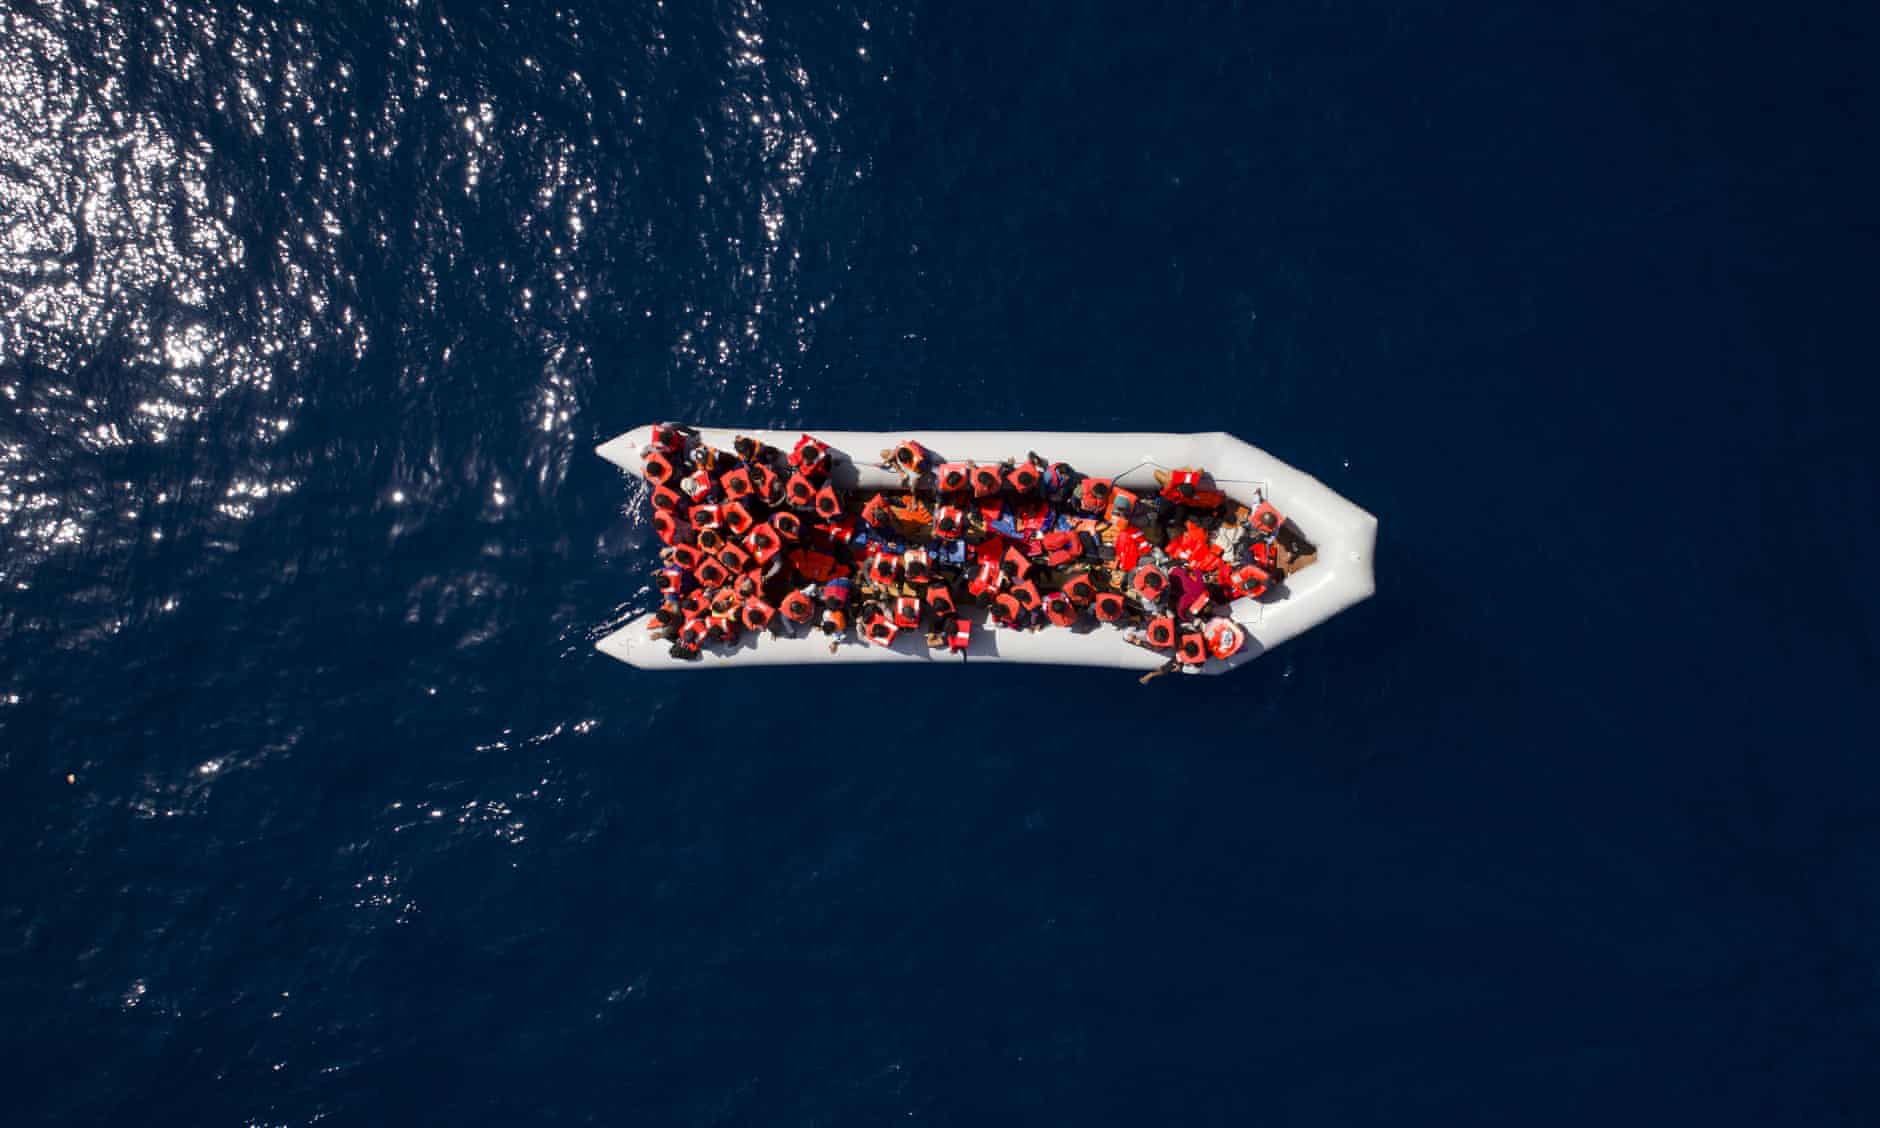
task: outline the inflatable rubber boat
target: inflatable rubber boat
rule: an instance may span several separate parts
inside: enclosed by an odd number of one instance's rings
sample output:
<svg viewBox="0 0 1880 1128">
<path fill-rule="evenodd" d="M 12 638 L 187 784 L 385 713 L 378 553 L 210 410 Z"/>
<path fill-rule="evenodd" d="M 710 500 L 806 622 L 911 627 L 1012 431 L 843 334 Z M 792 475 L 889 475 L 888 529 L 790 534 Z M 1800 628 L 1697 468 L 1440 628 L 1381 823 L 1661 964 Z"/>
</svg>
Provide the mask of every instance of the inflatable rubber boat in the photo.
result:
<svg viewBox="0 0 1880 1128">
<path fill-rule="evenodd" d="M 1263 596 L 1234 599 L 1226 612 L 1244 631 L 1245 641 L 1229 658 L 1183 669 L 1210 675 L 1234 669 L 1372 595 L 1376 518 L 1311 476 L 1230 434 L 1026 432 L 1016 431 L 878 432 L 814 431 L 833 454 L 828 483 L 843 494 L 904 488 L 900 473 L 877 463 L 881 453 L 911 437 L 945 460 L 996 464 L 1037 450 L 1090 476 L 1112 479 L 1118 488 L 1154 493 L 1159 487 L 1157 476 L 1184 467 L 1204 467 L 1218 488 L 1239 501 L 1267 500 L 1305 531 L 1317 551 L 1311 564 L 1287 576 L 1283 585 Z M 1028 631 L 996 628 L 978 606 L 960 611 L 974 621 L 969 644 L 962 650 L 932 649 L 918 631 L 905 631 L 888 647 L 850 636 L 832 648 L 828 639 L 807 630 L 792 636 L 750 631 L 734 646 L 705 650 L 690 660 L 672 656 L 666 643 L 648 630 L 649 615 L 636 617 L 596 642 L 600 651 L 641 669 L 668 670 L 770 665 L 814 665 L 871 662 L 966 664 L 1001 662 L 1090 666 L 1145 671 L 1164 666 L 1169 656 L 1130 643 L 1119 626 L 1086 621 L 1077 628 Z M 654 432 L 647 424 L 601 443 L 596 453 L 626 471 L 640 490 L 648 488 L 640 475 Z M 788 450 L 799 432 L 699 427 L 698 440 L 714 448 L 728 449 L 739 434 Z"/>
</svg>

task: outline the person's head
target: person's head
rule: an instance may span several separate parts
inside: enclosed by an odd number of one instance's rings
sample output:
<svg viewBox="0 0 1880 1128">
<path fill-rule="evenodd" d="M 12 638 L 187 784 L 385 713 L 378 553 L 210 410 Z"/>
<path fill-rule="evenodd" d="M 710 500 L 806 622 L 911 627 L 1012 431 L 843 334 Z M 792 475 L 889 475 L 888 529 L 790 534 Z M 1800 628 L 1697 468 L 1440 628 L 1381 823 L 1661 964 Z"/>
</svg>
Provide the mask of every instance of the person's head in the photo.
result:
<svg viewBox="0 0 1880 1128">
<path fill-rule="evenodd" d="M 740 458 L 747 460 L 754 458 L 758 450 L 758 443 L 754 439 L 740 435 L 734 439 L 734 449 Z"/>
<path fill-rule="evenodd" d="M 1178 485 L 1177 490 L 1185 499 L 1193 499 L 1196 495 L 1196 488 L 1192 482 L 1183 482 Z"/>
<path fill-rule="evenodd" d="M 1008 577 L 1013 577 L 1017 575 L 1018 567 L 1015 561 L 1009 560 L 1005 560 L 1000 562 L 1000 570 L 1002 574 Z"/>
<path fill-rule="evenodd" d="M 820 629 L 825 636 L 833 636 L 837 631 L 837 624 L 831 619 L 826 618 L 822 621 Z"/>
<path fill-rule="evenodd" d="M 896 452 L 895 458 L 902 466 L 911 468 L 915 465 L 917 456 L 910 446 L 902 446 Z"/>
</svg>

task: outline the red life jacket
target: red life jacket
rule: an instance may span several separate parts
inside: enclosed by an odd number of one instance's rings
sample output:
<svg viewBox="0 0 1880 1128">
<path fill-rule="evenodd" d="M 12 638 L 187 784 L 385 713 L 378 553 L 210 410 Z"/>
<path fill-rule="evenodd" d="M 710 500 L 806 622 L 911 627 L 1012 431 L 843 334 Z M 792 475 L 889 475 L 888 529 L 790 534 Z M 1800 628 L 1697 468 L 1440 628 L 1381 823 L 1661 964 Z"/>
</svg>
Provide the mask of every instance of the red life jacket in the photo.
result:
<svg viewBox="0 0 1880 1128">
<path fill-rule="evenodd" d="M 954 506 L 939 506 L 936 511 L 932 534 L 939 539 L 951 540 L 960 538 L 965 532 L 967 519 L 965 512 Z"/>
<path fill-rule="evenodd" d="M 1188 522 L 1185 531 L 1178 537 L 1168 542 L 1165 547 L 1166 554 L 1175 559 L 1186 562 L 1205 552 L 1209 544 L 1206 530 L 1194 522 Z"/>
<path fill-rule="evenodd" d="M 1254 563 L 1269 569 L 1275 566 L 1277 562 L 1277 553 L 1275 547 L 1272 543 L 1264 541 L 1257 541 L 1252 545 L 1251 552 Z"/>
<path fill-rule="evenodd" d="M 670 484 L 673 480 L 675 471 L 673 465 L 665 455 L 657 451 L 649 451 L 643 461 L 643 473 L 648 480 L 656 484 Z"/>
<path fill-rule="evenodd" d="M 896 581 L 898 558 L 887 554 L 877 553 L 869 559 L 869 576 L 876 584 L 889 585 Z"/>
<path fill-rule="evenodd" d="M 919 598 L 908 596 L 901 596 L 895 600 L 894 620 L 897 627 L 903 629 L 915 629 L 920 625 L 921 605 Z"/>
<path fill-rule="evenodd" d="M 896 447 L 893 453 L 893 459 L 896 465 L 907 471 L 917 473 L 924 470 L 932 461 L 932 455 L 915 440 L 905 440 Z"/>
<path fill-rule="evenodd" d="M 751 555 L 735 542 L 726 544 L 717 557 L 732 574 L 744 571 L 751 564 Z"/>
<path fill-rule="evenodd" d="M 775 610 L 760 598 L 750 598 L 745 601 L 741 614 L 743 625 L 753 631 L 760 631 L 768 626 Z"/>
<path fill-rule="evenodd" d="M 730 573 L 718 559 L 709 557 L 700 563 L 694 574 L 700 583 L 707 588 L 716 588 L 728 581 Z"/>
<path fill-rule="evenodd" d="M 1181 504 L 1192 504 L 1194 495 L 1201 491 L 1202 471 L 1189 468 L 1172 471 L 1169 482 L 1159 491 L 1161 496 L 1171 501 Z M 1183 492 L 1182 486 L 1191 487 L 1187 492 Z"/>
<path fill-rule="evenodd" d="M 944 583 L 930 583 L 925 590 L 926 600 L 933 609 L 936 616 L 947 616 L 955 613 L 957 608 L 952 592 Z"/>
<path fill-rule="evenodd" d="M 779 609 L 784 618 L 789 621 L 800 624 L 807 623 L 815 616 L 815 605 L 802 591 L 791 591 L 782 599 Z"/>
<path fill-rule="evenodd" d="M 653 490 L 652 501 L 655 508 L 665 510 L 677 510 L 682 504 L 686 504 L 686 499 L 676 491 L 664 485 L 659 485 Z"/>
<path fill-rule="evenodd" d="M 680 630 L 680 637 L 687 645 L 695 649 L 703 645 L 707 638 L 710 624 L 704 617 L 694 617 L 686 621 Z"/>
<path fill-rule="evenodd" d="M 1266 592 L 1271 581 L 1271 576 L 1266 570 L 1255 564 L 1246 564 L 1232 572 L 1230 589 L 1236 598 L 1247 597 L 1257 598 Z"/>
<path fill-rule="evenodd" d="M 981 559 L 976 566 L 974 575 L 968 586 L 969 593 L 978 596 L 1000 587 L 1004 578 L 997 559 Z"/>
<path fill-rule="evenodd" d="M 975 466 L 970 474 L 974 497 L 986 497 L 996 495 L 1000 490 L 1003 480 L 999 469 L 995 466 Z"/>
<path fill-rule="evenodd" d="M 898 628 L 885 616 L 878 615 L 871 618 L 865 626 L 863 633 L 869 642 L 882 647 L 890 646 L 898 633 Z"/>
<path fill-rule="evenodd" d="M 1276 532 L 1284 522 L 1284 518 L 1275 507 L 1263 500 L 1257 506 L 1252 516 L 1254 527 L 1264 533 L 1270 534 Z"/>
<path fill-rule="evenodd" d="M 1079 574 L 1068 579 L 1062 585 L 1061 589 L 1067 597 L 1080 606 L 1090 604 L 1097 594 L 1093 581 L 1086 575 Z"/>
<path fill-rule="evenodd" d="M 802 521 L 796 514 L 786 511 L 773 513 L 769 522 L 784 541 L 793 542 L 800 540 L 802 533 Z"/>
<path fill-rule="evenodd" d="M 1056 531 L 1044 534 L 1042 540 L 1047 562 L 1054 567 L 1060 567 L 1082 556 L 1082 542 L 1076 533 L 1068 531 Z"/>
<path fill-rule="evenodd" d="M 675 426 L 670 424 L 657 424 L 650 429 L 650 443 L 656 449 L 669 455 L 683 453 L 686 441 L 685 435 Z"/>
<path fill-rule="evenodd" d="M 1208 653 L 1206 643 L 1202 635 L 1195 633 L 1186 633 L 1181 636 L 1177 649 L 1177 657 L 1181 663 L 1189 665 L 1198 665 L 1205 662 Z"/>
<path fill-rule="evenodd" d="M 744 543 L 759 564 L 767 565 L 782 548 L 782 540 L 777 531 L 770 522 L 763 522 L 752 528 Z"/>
<path fill-rule="evenodd" d="M 747 469 L 739 467 L 723 475 L 719 480 L 719 485 L 726 498 L 736 500 L 747 496 L 754 492 L 750 475 Z"/>
<path fill-rule="evenodd" d="M 686 574 L 680 567 L 672 566 L 659 569 L 656 574 L 656 587 L 663 595 L 676 596 L 683 588 Z"/>
<path fill-rule="evenodd" d="M 1106 511 L 1114 488 L 1113 482 L 1106 478 L 1086 478 L 1078 485 L 1077 498 L 1080 506 L 1084 511 L 1092 513 L 1101 513 Z"/>
<path fill-rule="evenodd" d="M 1150 606 L 1158 604 L 1168 591 L 1168 577 L 1158 568 L 1152 564 L 1144 564 L 1130 575 L 1129 581 L 1131 588 Z"/>
<path fill-rule="evenodd" d="M 810 478 L 818 478 L 826 473 L 829 460 L 827 445 L 805 434 L 800 437 L 788 458 L 789 465 Z"/>
<path fill-rule="evenodd" d="M 754 520 L 747 506 L 741 501 L 730 501 L 720 507 L 721 516 L 727 528 L 735 535 L 744 535 L 754 526 Z"/>
<path fill-rule="evenodd" d="M 679 566 L 688 570 L 695 569 L 702 559 L 703 555 L 699 548 L 693 545 L 680 543 L 672 546 L 672 560 Z"/>
<path fill-rule="evenodd" d="M 1029 494 L 1037 488 L 1041 477 L 1035 467 L 1029 461 L 1018 464 L 1006 479 L 1012 489 L 1019 494 Z"/>
<path fill-rule="evenodd" d="M 1136 493 L 1120 488 L 1115 488 L 1112 492 L 1111 500 L 1107 512 L 1108 519 L 1112 521 L 1126 521 L 1133 517 L 1137 511 L 1140 499 Z"/>
<path fill-rule="evenodd" d="M 1010 594 L 1016 598 L 1024 609 L 1029 611 L 1037 608 L 1043 599 L 1036 585 L 1028 581 L 1024 581 L 1013 584 Z"/>
<path fill-rule="evenodd" d="M 1154 649 L 1168 649 L 1174 645 L 1176 637 L 1175 621 L 1169 617 L 1163 616 L 1152 619 L 1147 629 L 1147 640 Z"/>
<path fill-rule="evenodd" d="M 956 492 L 965 490 L 969 486 L 972 467 L 969 463 L 954 462 L 941 465 L 936 473 L 936 484 L 942 492 Z"/>
<path fill-rule="evenodd" d="M 1229 658 L 1240 649 L 1245 637 L 1241 628 L 1232 620 L 1224 618 L 1216 618 L 1210 623 L 1205 632 L 1208 648 L 1213 657 L 1220 659 Z"/>
<path fill-rule="evenodd" d="M 1098 593 L 1093 602 L 1093 612 L 1098 621 L 1111 622 L 1117 621 L 1124 617 L 1126 605 L 1123 595 L 1112 592 Z"/>
<path fill-rule="evenodd" d="M 1131 572 L 1136 566 L 1141 556 L 1150 545 L 1142 533 L 1133 526 L 1126 525 L 1118 530 L 1114 543 L 1115 565 L 1120 572 Z"/>
<path fill-rule="evenodd" d="M 686 477 L 679 487 L 682 493 L 687 494 L 695 503 L 711 500 L 716 494 L 716 484 L 709 471 L 701 468 Z"/>
<path fill-rule="evenodd" d="M 1018 529 L 1029 538 L 1035 537 L 1042 532 L 1051 512 L 1049 505 L 1042 498 L 1020 502 L 1015 509 Z"/>
<path fill-rule="evenodd" d="M 696 529 L 714 529 L 720 526 L 721 520 L 721 511 L 719 506 L 708 504 L 692 505 L 689 515 L 689 522 Z"/>
<path fill-rule="evenodd" d="M 948 639 L 948 647 L 950 651 L 965 651 L 970 644 L 971 632 L 971 620 L 964 618 L 955 618 L 953 626 L 953 630 Z"/>
<path fill-rule="evenodd" d="M 890 509 L 881 494 L 876 493 L 862 506 L 861 515 L 864 522 L 878 529 L 887 528 L 891 523 Z"/>
<path fill-rule="evenodd" d="M 652 522 L 653 528 L 664 544 L 672 545 L 684 535 L 690 533 L 690 523 L 682 524 L 670 510 L 655 510 Z"/>
<path fill-rule="evenodd" d="M 1078 617 L 1077 610 L 1062 592 L 1053 592 L 1044 596 L 1043 604 L 1047 618 L 1054 625 L 1065 627 L 1075 624 Z"/>
<path fill-rule="evenodd" d="M 785 496 L 789 505 L 799 508 L 806 508 L 814 505 L 816 498 L 816 486 L 806 477 L 800 472 L 791 475 L 785 487 Z"/>
<path fill-rule="evenodd" d="M 826 521 L 840 516 L 842 512 L 842 505 L 839 497 L 831 486 L 825 485 L 816 491 L 815 500 L 815 512 Z"/>
</svg>

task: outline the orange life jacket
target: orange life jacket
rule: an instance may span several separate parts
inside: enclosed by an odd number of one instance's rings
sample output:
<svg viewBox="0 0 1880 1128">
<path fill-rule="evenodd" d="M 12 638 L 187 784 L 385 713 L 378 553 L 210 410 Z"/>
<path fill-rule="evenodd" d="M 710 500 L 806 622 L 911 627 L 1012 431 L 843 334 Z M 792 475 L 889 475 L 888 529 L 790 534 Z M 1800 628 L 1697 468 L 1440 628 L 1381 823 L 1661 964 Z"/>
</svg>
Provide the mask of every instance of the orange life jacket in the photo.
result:
<svg viewBox="0 0 1880 1128">
<path fill-rule="evenodd" d="M 655 508 L 665 510 L 677 510 L 687 500 L 676 491 L 664 485 L 655 486 L 652 496 L 652 501 Z"/>
<path fill-rule="evenodd" d="M 951 591 L 944 583 L 930 583 L 925 590 L 926 600 L 937 616 L 953 615 L 958 609 Z"/>
<path fill-rule="evenodd" d="M 672 546 L 672 560 L 679 566 L 688 570 L 695 569 L 702 559 L 703 555 L 699 548 L 693 545 L 680 543 Z"/>
<path fill-rule="evenodd" d="M 1040 480 L 1040 476 L 1035 466 L 1027 461 L 1017 465 L 1006 479 L 1014 491 L 1020 494 L 1028 494 L 1035 490 Z"/>
<path fill-rule="evenodd" d="M 869 559 L 869 576 L 876 584 L 889 585 L 895 583 L 898 563 L 898 557 L 878 552 Z"/>
<path fill-rule="evenodd" d="M 919 599 L 911 596 L 901 596 L 895 600 L 894 620 L 897 627 L 904 629 L 914 629 L 920 625 L 921 603 Z"/>
<path fill-rule="evenodd" d="M 716 588 L 728 581 L 730 573 L 718 559 L 709 557 L 700 563 L 695 572 L 696 577 L 702 585 L 708 588 Z"/>
<path fill-rule="evenodd" d="M 720 507 L 721 516 L 727 528 L 735 535 L 742 535 L 750 530 L 755 523 L 749 508 L 741 501 L 729 501 Z"/>
<path fill-rule="evenodd" d="M 1198 665 L 1206 661 L 1208 650 L 1203 636 L 1197 633 L 1185 633 L 1181 636 L 1177 651 L 1177 657 L 1181 663 L 1189 665 Z"/>
<path fill-rule="evenodd" d="M 812 506 L 816 499 L 816 486 L 806 477 L 800 472 L 791 475 L 785 486 L 785 499 L 793 507 L 804 508 Z"/>
<path fill-rule="evenodd" d="M 1253 523 L 1256 529 L 1269 534 L 1277 531 L 1284 522 L 1284 518 L 1275 507 L 1263 500 L 1257 506 L 1252 516 Z"/>
<path fill-rule="evenodd" d="M 1086 478 L 1078 485 L 1077 496 L 1080 507 L 1086 512 L 1101 513 L 1107 510 L 1114 485 L 1111 479 L 1104 478 Z"/>
<path fill-rule="evenodd" d="M 1216 618 L 1210 623 L 1205 632 L 1208 648 L 1213 657 L 1220 659 L 1229 658 L 1240 649 L 1245 636 L 1238 624 L 1227 618 Z"/>
<path fill-rule="evenodd" d="M 825 609 L 819 622 L 819 627 L 827 633 L 827 628 L 833 627 L 833 634 L 838 635 L 842 634 L 848 628 L 848 617 L 845 612 L 835 609 Z"/>
<path fill-rule="evenodd" d="M 726 498 L 735 500 L 751 495 L 754 491 L 749 471 L 741 466 L 724 474 L 719 480 L 719 485 Z"/>
<path fill-rule="evenodd" d="M 697 616 L 703 614 L 709 609 L 712 593 L 704 588 L 695 588 L 680 600 L 682 611 L 688 616 Z"/>
<path fill-rule="evenodd" d="M 1164 616 L 1152 619 L 1147 629 L 1147 640 L 1154 649 L 1168 649 L 1174 645 L 1176 637 L 1176 631 L 1174 619 Z"/>
<path fill-rule="evenodd" d="M 1054 567 L 1059 567 L 1069 563 L 1082 555 L 1083 546 L 1081 539 L 1076 533 L 1069 531 L 1056 531 L 1044 534 L 1042 540 L 1047 562 Z"/>
<path fill-rule="evenodd" d="M 957 539 L 965 533 L 967 519 L 964 511 L 956 507 L 942 506 L 937 509 L 933 529 L 934 537 L 941 539 Z"/>
<path fill-rule="evenodd" d="M 1047 618 L 1054 625 L 1065 627 L 1075 624 L 1078 617 L 1077 611 L 1069 599 L 1061 592 L 1053 592 L 1044 596 L 1043 604 Z"/>
<path fill-rule="evenodd" d="M 769 522 L 784 541 L 793 542 L 800 540 L 802 533 L 802 521 L 796 514 L 786 511 L 773 513 Z"/>
<path fill-rule="evenodd" d="M 736 576 L 733 586 L 733 590 L 740 599 L 747 599 L 755 597 L 761 594 L 760 578 L 752 572 L 746 572 Z"/>
<path fill-rule="evenodd" d="M 735 645 L 741 633 L 739 621 L 735 617 L 721 618 L 715 618 L 710 620 L 709 626 L 716 628 L 722 635 L 722 640 L 725 645 Z"/>
<path fill-rule="evenodd" d="M 893 453 L 893 459 L 896 465 L 910 472 L 920 472 L 933 462 L 931 453 L 914 440 L 905 440 L 896 447 Z"/>
<path fill-rule="evenodd" d="M 988 591 L 995 590 L 1000 587 L 1004 578 L 997 559 L 980 559 L 976 567 L 974 575 L 968 586 L 969 593 L 975 596 L 981 595 Z"/>
<path fill-rule="evenodd" d="M 1002 558 L 1002 565 L 1008 563 L 1013 565 L 1015 570 L 1009 572 L 1014 582 L 1023 581 L 1028 577 L 1032 569 L 1032 565 L 1029 559 L 1015 546 L 1008 546 Z"/>
<path fill-rule="evenodd" d="M 1133 517 L 1138 509 L 1140 500 L 1137 494 L 1119 487 L 1113 490 L 1106 517 L 1112 521 L 1126 521 Z"/>
<path fill-rule="evenodd" d="M 1099 621 L 1112 622 L 1122 619 L 1126 608 L 1124 597 L 1115 592 L 1103 592 L 1096 595 L 1092 607 L 1095 616 Z"/>
<path fill-rule="evenodd" d="M 696 648 L 703 645 L 707 638 L 710 626 L 708 620 L 702 617 L 694 617 L 686 621 L 680 630 L 681 640 L 691 647 Z"/>
<path fill-rule="evenodd" d="M 725 545 L 718 554 L 718 558 L 732 574 L 744 571 L 751 564 L 751 554 L 734 542 Z"/>
<path fill-rule="evenodd" d="M 709 471 L 701 468 L 686 477 L 679 487 L 682 493 L 686 494 L 695 502 L 707 501 L 716 495 L 716 483 Z"/>
<path fill-rule="evenodd" d="M 803 591 L 791 591 L 781 600 L 779 608 L 780 612 L 786 620 L 800 624 L 807 623 L 815 616 L 815 605 Z"/>
<path fill-rule="evenodd" d="M 768 626 L 775 610 L 760 598 L 747 598 L 741 613 L 742 625 L 753 631 L 760 631 Z"/>
<path fill-rule="evenodd" d="M 672 482 L 675 473 L 673 465 L 665 455 L 657 451 L 651 451 L 645 457 L 643 464 L 643 471 L 646 478 L 656 484 L 668 484 Z"/>
<path fill-rule="evenodd" d="M 664 544 L 670 545 L 680 538 L 682 526 L 671 510 L 655 510 L 652 522 L 654 530 Z M 690 532 L 689 523 L 683 526 L 684 532 Z"/>
<path fill-rule="evenodd" d="M 891 522 L 888 505 L 880 493 L 876 493 L 862 506 L 861 517 L 864 522 L 878 529 L 888 527 Z"/>
<path fill-rule="evenodd" d="M 995 466 L 975 466 L 970 473 L 974 496 L 981 497 L 996 495 L 999 491 L 1003 481 L 999 468 Z"/>
<path fill-rule="evenodd" d="M 721 509 L 718 505 L 704 504 L 692 506 L 689 512 L 689 522 L 696 529 L 715 529 L 721 524 Z"/>
<path fill-rule="evenodd" d="M 1148 604 L 1153 606 L 1161 601 L 1168 589 L 1167 576 L 1153 564 L 1144 564 L 1130 575 L 1129 582 L 1132 589 Z"/>
<path fill-rule="evenodd" d="M 948 639 L 948 647 L 950 651 L 965 651 L 970 644 L 971 632 L 971 620 L 964 618 L 955 618 L 953 626 L 953 630 Z"/>
<path fill-rule="evenodd" d="M 754 491 L 767 505 L 778 506 L 784 499 L 784 480 L 772 467 L 759 463 L 753 470 Z"/>
<path fill-rule="evenodd" d="M 721 532 L 715 528 L 704 528 L 696 531 L 696 541 L 701 550 L 707 553 L 714 554 L 723 548 L 726 541 Z"/>
<path fill-rule="evenodd" d="M 664 595 L 677 595 L 683 587 L 685 572 L 677 566 L 660 568 L 656 574 L 656 587 Z"/>
<path fill-rule="evenodd" d="M 842 505 L 839 497 L 831 486 L 824 485 L 815 493 L 815 513 L 826 520 L 830 520 L 840 516 L 842 512 Z"/>
<path fill-rule="evenodd" d="M 1246 564 L 1232 572 L 1230 589 L 1236 598 L 1247 597 L 1258 597 L 1265 594 L 1271 581 L 1270 573 L 1256 564 Z"/>
<path fill-rule="evenodd" d="M 1010 594 L 1016 598 L 1025 610 L 1032 610 L 1037 608 L 1043 599 L 1036 585 L 1028 580 L 1016 583 L 1012 586 Z"/>
<path fill-rule="evenodd" d="M 811 582 L 822 583 L 841 574 L 838 570 L 838 563 L 833 556 L 805 548 L 798 548 L 788 553 L 786 559 L 799 575 Z"/>
<path fill-rule="evenodd" d="M 1023 606 L 1014 594 L 1008 592 L 996 596 L 993 602 L 995 612 L 1002 621 L 1009 622 L 1015 622 L 1023 610 Z"/>
<path fill-rule="evenodd" d="M 771 522 L 764 522 L 753 527 L 745 539 L 745 544 L 759 564 L 767 565 L 781 550 L 783 541 Z"/>
<path fill-rule="evenodd" d="M 1089 576 L 1080 574 L 1067 579 L 1062 585 L 1061 589 L 1067 597 L 1080 606 L 1090 604 L 1097 594 L 1094 583 Z"/>
<path fill-rule="evenodd" d="M 970 463 L 955 462 L 941 465 L 936 473 L 936 483 L 941 492 L 955 492 L 965 490 L 969 485 L 972 468 Z"/>
</svg>

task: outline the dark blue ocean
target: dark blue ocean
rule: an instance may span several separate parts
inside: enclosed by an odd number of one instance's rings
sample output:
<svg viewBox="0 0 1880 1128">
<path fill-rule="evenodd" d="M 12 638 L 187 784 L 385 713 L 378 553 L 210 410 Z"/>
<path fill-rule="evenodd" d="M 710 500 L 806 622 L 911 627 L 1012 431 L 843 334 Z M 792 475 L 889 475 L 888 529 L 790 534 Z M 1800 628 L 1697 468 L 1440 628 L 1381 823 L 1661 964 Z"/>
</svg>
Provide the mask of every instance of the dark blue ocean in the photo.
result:
<svg viewBox="0 0 1880 1128">
<path fill-rule="evenodd" d="M 1880 1124 L 1880 803 L 1875 415 L 1875 14 L 1869 5 L 1457 4 L 407 3 L 14 0 L 0 10 L 0 1113 L 4 1124 L 1267 1125 Z M 595 653 L 593 641 L 650 603 L 644 496 L 591 449 L 628 426 L 665 418 L 737 427 L 1229 430 L 1318 476 L 1380 517 L 1378 597 L 1230 677 L 1136 683 L 1127 673 L 1027 668 L 647 675 Z"/>
</svg>

